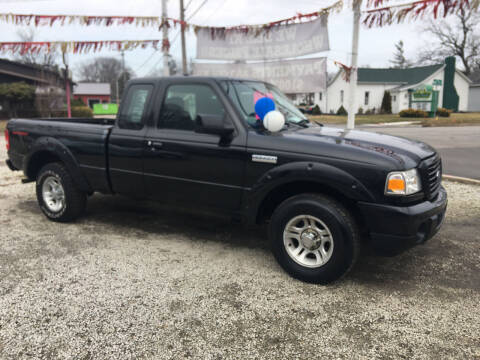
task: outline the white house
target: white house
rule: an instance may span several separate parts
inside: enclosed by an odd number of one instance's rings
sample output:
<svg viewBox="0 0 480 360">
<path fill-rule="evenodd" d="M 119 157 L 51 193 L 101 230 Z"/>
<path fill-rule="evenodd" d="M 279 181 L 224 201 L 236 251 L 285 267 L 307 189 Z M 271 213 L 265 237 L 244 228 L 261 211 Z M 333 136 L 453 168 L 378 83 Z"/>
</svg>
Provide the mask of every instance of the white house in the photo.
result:
<svg viewBox="0 0 480 360">
<path fill-rule="evenodd" d="M 402 69 L 384 68 L 358 68 L 358 82 L 356 92 L 356 110 L 362 109 L 364 113 L 368 110 L 379 111 L 385 91 L 389 91 L 392 98 L 392 112 L 397 113 L 402 110 L 412 107 L 422 108 L 425 103 L 414 103 L 412 95 L 418 88 L 432 86 L 438 96 L 438 107 L 444 107 L 457 111 L 468 111 L 469 89 L 471 81 L 460 71 L 455 68 L 455 57 L 448 57 L 444 64 L 440 64 Z M 319 105 L 320 109 L 323 113 L 336 113 L 342 104 L 348 111 L 349 84 L 344 78 L 343 70 L 340 70 L 328 84 L 327 91 L 313 94 L 305 94 L 313 98 L 314 103 Z M 296 103 L 300 102 L 303 97 L 296 95 Z"/>
<path fill-rule="evenodd" d="M 468 110 L 472 112 L 480 112 L 480 83 L 476 83 L 478 84 L 471 84 L 470 87 L 469 93 Z"/>
</svg>

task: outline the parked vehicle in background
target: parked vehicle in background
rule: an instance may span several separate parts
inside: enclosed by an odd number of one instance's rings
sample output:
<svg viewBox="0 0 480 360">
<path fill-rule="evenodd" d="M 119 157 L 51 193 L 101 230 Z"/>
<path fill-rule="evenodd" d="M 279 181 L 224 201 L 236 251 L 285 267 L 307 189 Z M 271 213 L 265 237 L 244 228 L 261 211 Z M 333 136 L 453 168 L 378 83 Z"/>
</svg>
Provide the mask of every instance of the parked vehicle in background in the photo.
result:
<svg viewBox="0 0 480 360">
<path fill-rule="evenodd" d="M 306 105 L 302 106 L 298 106 L 298 108 L 303 114 L 307 114 L 311 115 L 313 111 L 313 105 Z"/>
<path fill-rule="evenodd" d="M 377 250 L 391 255 L 430 239 L 441 227 L 447 204 L 447 195 L 441 184 L 441 159 L 433 148 L 424 143 L 391 136 L 359 131 L 348 131 L 311 124 L 284 94 L 268 83 L 237 79 L 197 77 L 140 78 L 129 82 L 116 119 L 15 119 L 8 122 L 6 133 L 8 156 L 7 165 L 13 170 L 22 169 L 27 181 L 36 181 L 37 200 L 43 213 L 53 221 L 72 221 L 83 213 L 88 197 L 95 192 L 155 200 L 170 205 L 217 212 L 249 225 L 268 224 L 273 253 L 281 266 L 292 276 L 305 281 L 324 284 L 336 280 L 350 270 L 358 257 L 365 237 Z M 285 119 L 285 127 L 274 133 L 266 130 L 258 119 L 254 101 L 259 95 L 272 98 Z"/>
</svg>

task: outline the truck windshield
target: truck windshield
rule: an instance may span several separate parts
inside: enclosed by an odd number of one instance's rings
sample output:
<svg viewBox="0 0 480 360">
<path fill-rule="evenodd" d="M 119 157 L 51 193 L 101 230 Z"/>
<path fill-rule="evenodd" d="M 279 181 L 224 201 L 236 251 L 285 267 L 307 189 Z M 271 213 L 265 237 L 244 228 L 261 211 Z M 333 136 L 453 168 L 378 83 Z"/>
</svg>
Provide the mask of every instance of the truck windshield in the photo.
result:
<svg viewBox="0 0 480 360">
<path fill-rule="evenodd" d="M 280 111 L 285 117 L 285 121 L 289 123 L 300 123 L 308 121 L 305 117 L 291 101 L 277 88 L 273 85 L 258 81 L 249 81 L 227 80 L 222 82 L 222 85 L 227 94 L 233 101 L 248 124 L 255 127 L 258 123 L 258 118 L 255 112 L 255 102 L 262 97 L 269 97 L 273 99 L 276 106 L 276 110 Z"/>
</svg>

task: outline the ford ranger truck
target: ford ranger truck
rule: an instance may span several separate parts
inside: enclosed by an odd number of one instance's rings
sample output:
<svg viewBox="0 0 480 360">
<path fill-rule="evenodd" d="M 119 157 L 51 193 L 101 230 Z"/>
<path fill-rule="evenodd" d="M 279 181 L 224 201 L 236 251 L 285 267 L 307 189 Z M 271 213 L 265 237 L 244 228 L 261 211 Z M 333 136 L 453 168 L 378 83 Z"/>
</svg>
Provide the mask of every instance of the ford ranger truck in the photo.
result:
<svg viewBox="0 0 480 360">
<path fill-rule="evenodd" d="M 126 195 L 136 199 L 154 200 L 171 207 L 186 207 L 200 211 L 226 215 L 249 226 L 267 224 L 274 256 L 282 267 L 293 277 L 309 282 L 327 284 L 349 272 L 367 241 L 382 254 L 393 255 L 431 239 L 441 227 L 447 205 L 447 194 L 441 184 L 442 166 L 440 156 L 432 147 L 422 142 L 376 133 L 327 127 L 310 122 L 279 89 L 268 83 L 250 80 L 206 77 L 138 78 L 128 83 L 116 119 L 11 119 L 5 131 L 8 154 L 7 164 L 11 170 L 22 170 L 25 176 L 24 182 L 35 181 L 38 205 L 48 219 L 60 222 L 72 221 L 83 213 L 88 197 L 95 193 Z M 267 131 L 255 112 L 255 100 L 260 96 L 270 97 L 284 117 L 285 125 L 277 132 Z"/>
</svg>

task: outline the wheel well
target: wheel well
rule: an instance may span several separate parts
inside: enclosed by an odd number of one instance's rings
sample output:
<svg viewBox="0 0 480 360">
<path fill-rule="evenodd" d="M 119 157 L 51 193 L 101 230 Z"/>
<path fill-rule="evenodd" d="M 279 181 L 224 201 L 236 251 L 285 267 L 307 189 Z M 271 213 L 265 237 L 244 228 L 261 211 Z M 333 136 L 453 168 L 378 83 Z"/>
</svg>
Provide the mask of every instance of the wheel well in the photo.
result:
<svg viewBox="0 0 480 360">
<path fill-rule="evenodd" d="M 275 209 L 285 200 L 293 196 L 306 193 L 316 193 L 328 196 L 338 201 L 350 211 L 357 223 L 361 231 L 366 230 L 366 223 L 354 200 L 349 199 L 336 189 L 330 186 L 314 182 L 302 181 L 284 184 L 278 187 L 273 190 L 265 197 L 260 206 L 258 211 L 256 221 L 258 225 L 269 220 Z"/>
<path fill-rule="evenodd" d="M 28 178 L 32 179 L 36 179 L 39 172 L 42 167 L 49 163 L 56 162 L 61 162 L 61 160 L 58 156 L 51 152 L 47 151 L 41 151 L 34 154 L 30 159 L 27 170 L 26 174 Z"/>
</svg>

